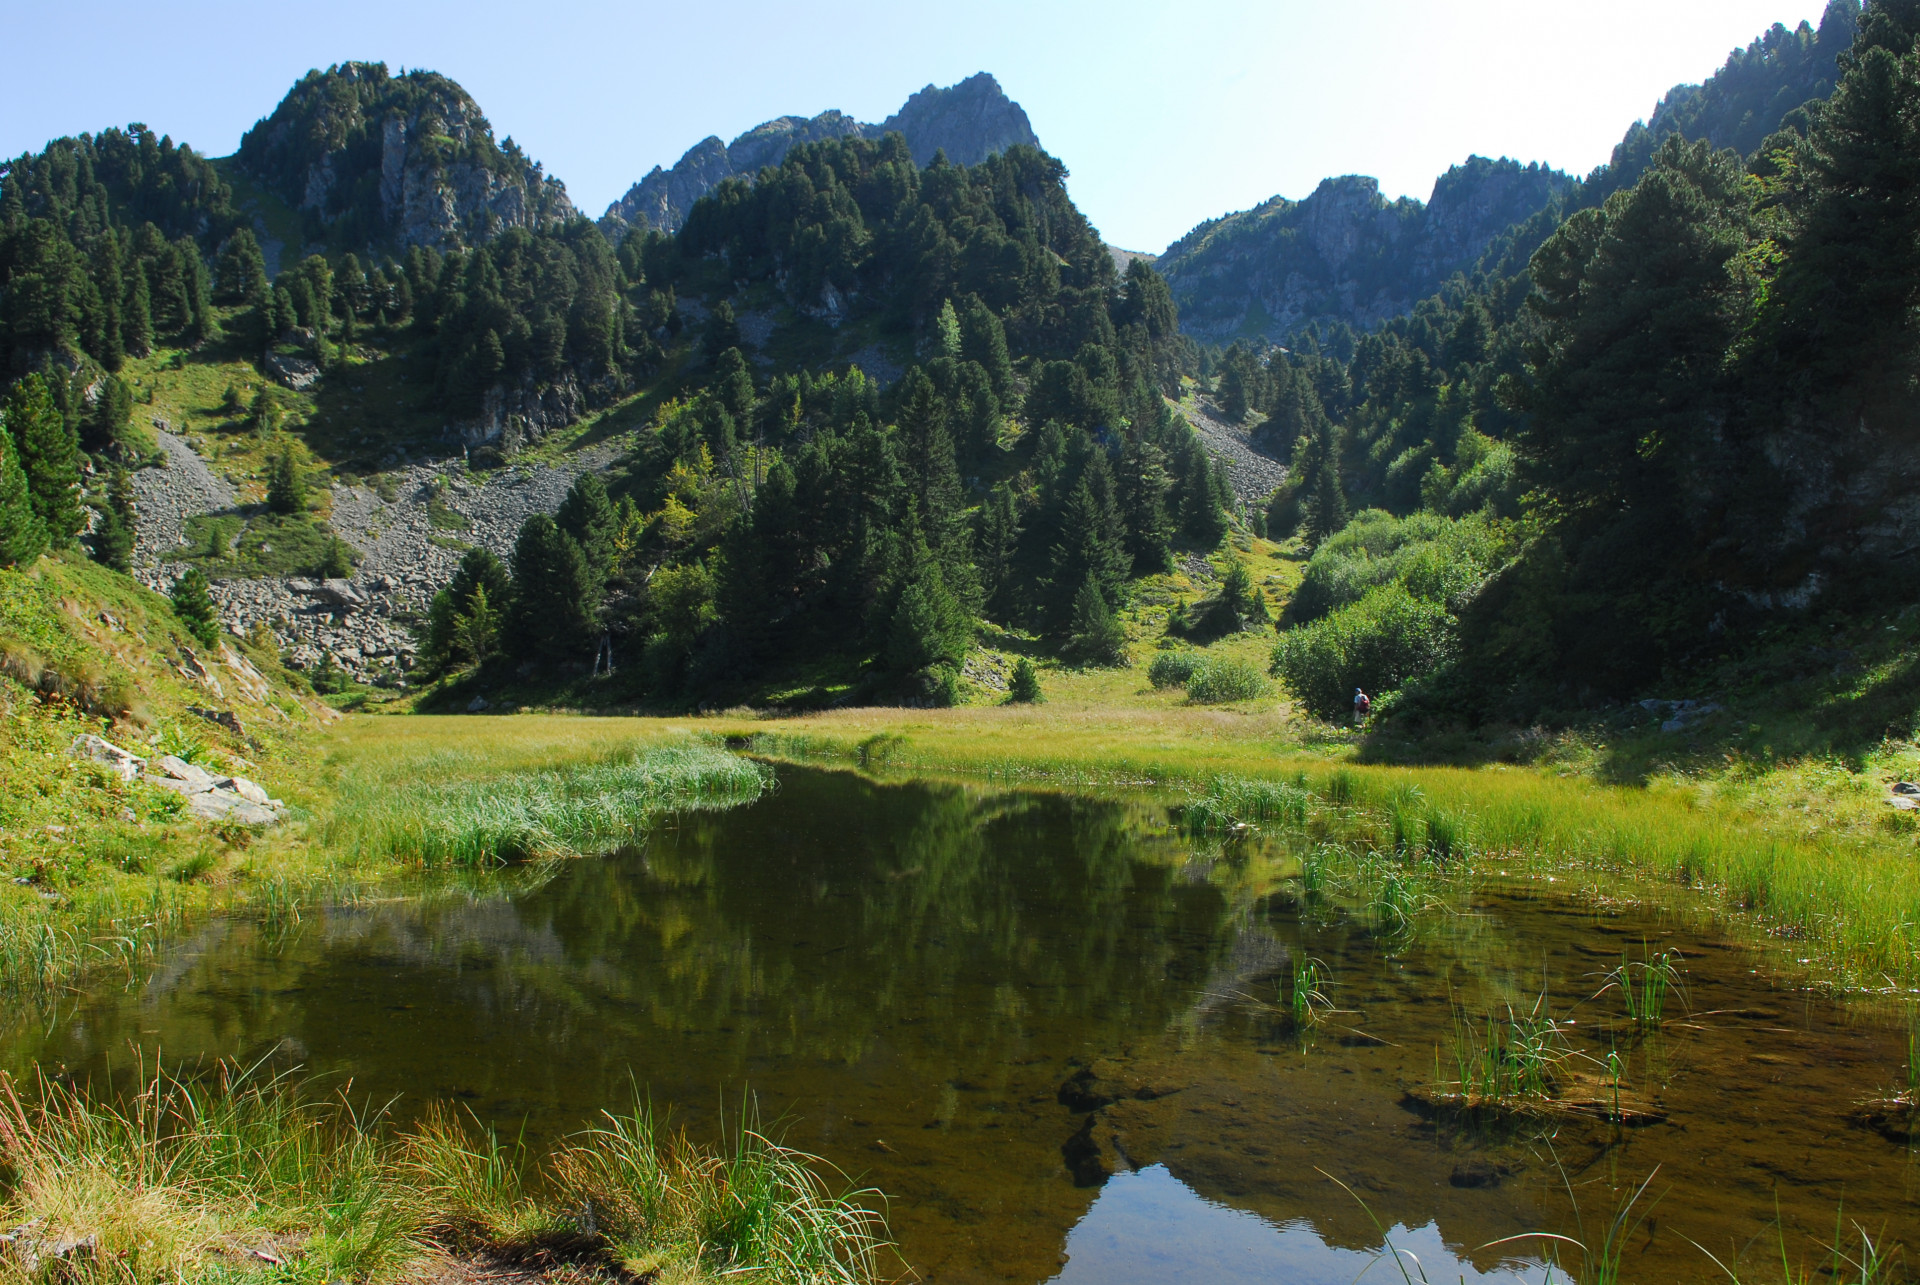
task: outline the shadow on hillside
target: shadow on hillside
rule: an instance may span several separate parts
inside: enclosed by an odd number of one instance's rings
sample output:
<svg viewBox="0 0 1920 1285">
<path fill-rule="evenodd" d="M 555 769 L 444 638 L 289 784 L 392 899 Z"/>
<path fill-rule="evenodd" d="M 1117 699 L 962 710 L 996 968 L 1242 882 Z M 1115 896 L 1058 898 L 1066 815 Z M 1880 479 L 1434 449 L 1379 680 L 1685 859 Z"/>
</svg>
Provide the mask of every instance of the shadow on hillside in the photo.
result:
<svg viewBox="0 0 1920 1285">
<path fill-rule="evenodd" d="M 1596 710 L 1541 726 L 1439 724 L 1409 728 L 1387 720 L 1364 734 L 1356 759 L 1366 763 L 1409 766 L 1565 765 L 1609 784 L 1644 785 L 1655 776 L 1675 772 L 1761 772 L 1807 758 L 1831 759 L 1859 772 L 1870 755 L 1890 743 L 1912 740 L 1920 717 L 1920 655 L 1903 632 L 1852 648 L 1821 645 L 1778 648 L 1725 664 L 1697 684 L 1701 696 L 1690 712 L 1664 701 L 1650 709 L 1638 702 Z"/>
</svg>

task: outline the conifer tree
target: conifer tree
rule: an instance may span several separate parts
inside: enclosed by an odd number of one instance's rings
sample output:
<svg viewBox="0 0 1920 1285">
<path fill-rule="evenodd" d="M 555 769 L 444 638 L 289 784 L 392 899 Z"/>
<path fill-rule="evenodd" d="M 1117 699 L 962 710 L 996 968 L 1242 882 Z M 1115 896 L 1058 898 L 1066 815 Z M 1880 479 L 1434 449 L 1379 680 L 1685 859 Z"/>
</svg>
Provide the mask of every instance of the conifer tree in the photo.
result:
<svg viewBox="0 0 1920 1285">
<path fill-rule="evenodd" d="M 504 628 L 507 649 L 522 659 L 570 660 L 587 654 L 598 635 L 595 618 L 599 607 L 600 586 L 580 545 L 545 514 L 530 516 L 521 527 L 512 561 L 512 603 Z"/>
<path fill-rule="evenodd" d="M 138 259 L 129 262 L 127 274 L 128 296 L 123 310 L 122 331 L 125 353 L 137 357 L 144 357 L 152 352 L 154 340 L 150 287 L 145 270 Z"/>
<path fill-rule="evenodd" d="M 1012 388 L 1013 372 L 1004 325 L 983 301 L 975 296 L 970 298 L 958 318 L 960 330 L 960 355 L 966 360 L 977 363 L 986 371 L 994 394 L 1004 402 Z"/>
<path fill-rule="evenodd" d="M 103 454 L 118 446 L 122 440 L 131 417 L 132 393 L 126 382 L 113 374 L 100 381 L 93 403 L 84 416 L 82 443 L 90 453 Z"/>
<path fill-rule="evenodd" d="M 175 615 L 193 638 L 206 647 L 214 647 L 219 641 L 220 627 L 217 612 L 211 597 L 209 581 L 198 567 L 188 569 L 173 585 L 170 596 Z"/>
<path fill-rule="evenodd" d="M 1096 665 L 1118 664 L 1124 661 L 1126 637 L 1123 625 L 1114 614 L 1096 577 L 1090 572 L 1072 600 L 1069 634 L 1065 650 L 1069 656 Z"/>
<path fill-rule="evenodd" d="M 1040 687 L 1037 671 L 1030 658 L 1023 656 L 1016 662 L 1010 678 L 1007 703 L 1039 703 L 1045 700 Z"/>
<path fill-rule="evenodd" d="M 938 567 L 930 557 L 915 557 L 916 569 L 901 593 L 891 619 L 885 653 L 889 668 L 902 675 L 940 666 L 958 667 L 972 639 L 972 626 L 964 611 L 946 586 Z"/>
<path fill-rule="evenodd" d="M 1210 458 L 1206 450 L 1196 442 L 1190 444 L 1186 474 L 1182 481 L 1180 514 L 1182 532 L 1205 549 L 1213 549 L 1225 535 L 1228 523 L 1219 503 Z"/>
<path fill-rule="evenodd" d="M 32 504 L 27 479 L 10 435 L 0 423 L 0 566 L 26 565 L 36 559 L 47 548 L 47 533 Z"/>
<path fill-rule="evenodd" d="M 425 658 L 433 673 L 462 662 L 482 663 L 497 648 L 502 621 L 512 593 L 510 575 L 498 558 L 485 548 L 468 549 L 451 583 L 436 593 L 429 606 Z M 491 614 L 491 634 L 482 628 Z M 484 597 L 484 611 L 478 605 Z"/>
<path fill-rule="evenodd" d="M 290 451 L 277 455 L 272 463 L 267 493 L 267 503 L 271 512 L 284 515 L 295 515 L 305 512 L 307 504 L 306 483 Z"/>
<path fill-rule="evenodd" d="M 115 467 L 109 481 L 107 503 L 93 537 L 93 555 L 100 563 L 123 573 L 130 571 L 135 539 L 135 499 L 130 477 L 125 468 Z"/>
<path fill-rule="evenodd" d="M 571 486 L 556 515 L 557 526 L 578 544 L 594 574 L 603 581 L 612 569 L 615 555 L 614 543 L 620 524 L 619 516 L 598 474 L 589 471 L 580 475 Z"/>
<path fill-rule="evenodd" d="M 82 528 L 86 519 L 81 499 L 78 440 L 43 377 L 32 373 L 13 385 L 0 408 L 0 419 L 12 437 L 27 481 L 33 507 L 54 547 L 67 547 Z"/>
<path fill-rule="evenodd" d="M 1309 547 L 1316 547 L 1345 527 L 1348 519 L 1348 509 L 1337 467 L 1331 459 L 1323 457 L 1315 462 L 1313 480 L 1307 493 L 1303 517 L 1303 525 Z"/>
</svg>

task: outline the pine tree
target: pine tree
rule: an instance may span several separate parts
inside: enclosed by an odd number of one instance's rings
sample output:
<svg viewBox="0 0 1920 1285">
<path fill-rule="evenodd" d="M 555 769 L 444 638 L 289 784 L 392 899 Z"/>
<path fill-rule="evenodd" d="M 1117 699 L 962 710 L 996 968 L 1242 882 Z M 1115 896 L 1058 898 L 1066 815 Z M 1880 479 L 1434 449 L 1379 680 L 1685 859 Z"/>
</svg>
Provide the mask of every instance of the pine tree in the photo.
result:
<svg viewBox="0 0 1920 1285">
<path fill-rule="evenodd" d="M 125 352 L 135 357 L 144 357 L 152 352 L 154 340 L 150 286 L 143 265 L 136 259 L 129 261 L 127 272 L 128 293 L 123 312 L 122 328 Z"/>
<path fill-rule="evenodd" d="M 244 227 L 237 230 L 222 244 L 216 263 L 214 296 L 217 301 L 228 304 L 257 304 L 262 297 L 270 295 L 271 287 L 266 275 L 264 257 L 252 230 Z"/>
<path fill-rule="evenodd" d="M 478 585 L 475 589 L 466 609 L 455 617 L 454 632 L 461 650 L 477 665 L 484 665 L 496 650 L 499 636 L 501 616 L 493 604 L 484 585 Z"/>
<path fill-rule="evenodd" d="M 13 385 L 0 408 L 0 420 L 12 436 L 28 485 L 33 507 L 54 547 L 67 547 L 86 523 L 81 496 L 78 440 L 40 375 L 32 373 Z"/>
<path fill-rule="evenodd" d="M 100 563 L 123 573 L 130 571 L 135 539 L 136 522 L 135 499 L 130 477 L 124 468 L 115 467 L 109 480 L 108 501 L 93 537 L 93 556 Z"/>
<path fill-rule="evenodd" d="M 174 613 L 192 637 L 206 647 L 214 647 L 219 641 L 220 625 L 207 578 L 198 568 L 189 568 L 174 584 L 170 595 Z"/>
<path fill-rule="evenodd" d="M 1220 506 L 1209 455 L 1203 447 L 1195 442 L 1190 445 L 1187 471 L 1182 480 L 1180 514 L 1182 532 L 1205 549 L 1211 550 L 1224 538 L 1227 528 L 1226 516 Z"/>
<path fill-rule="evenodd" d="M 307 496 L 305 481 L 290 452 L 282 452 L 272 462 L 267 493 L 267 503 L 270 511 L 284 515 L 296 515 L 306 512 Z"/>
<path fill-rule="evenodd" d="M 1072 599 L 1063 600 L 1068 588 L 1090 578 L 1100 590 L 1104 600 L 1115 601 L 1131 567 L 1131 555 L 1127 552 L 1125 526 L 1114 498 L 1111 475 L 1106 466 L 1104 453 L 1097 450 L 1089 458 L 1081 477 L 1061 509 L 1059 542 L 1052 549 L 1050 579 L 1055 597 L 1052 614 L 1056 629 L 1069 623 Z"/>
<path fill-rule="evenodd" d="M 83 446 L 93 454 L 105 454 L 120 445 L 131 417 L 133 403 L 131 390 L 125 381 L 113 374 L 100 381 L 93 403 L 84 416 Z"/>
<path fill-rule="evenodd" d="M 35 560 L 47 547 L 47 533 L 32 505 L 27 478 L 20 464 L 17 451 L 4 425 L 0 423 L 0 566 L 25 565 Z"/>
<path fill-rule="evenodd" d="M 281 421 L 281 413 L 277 400 L 267 388 L 263 387 L 256 391 L 249 410 L 247 424 L 248 430 L 258 437 L 267 437 L 277 430 Z"/>
<path fill-rule="evenodd" d="M 1004 402 L 1012 388 L 1013 372 L 1004 326 L 988 306 L 977 297 L 971 297 L 958 319 L 961 339 L 960 354 L 964 359 L 977 363 L 986 371 L 994 394 Z"/>
<path fill-rule="evenodd" d="M 1069 634 L 1065 650 L 1070 657 L 1098 666 L 1124 663 L 1126 639 L 1125 628 L 1112 611 L 1096 577 L 1090 572 L 1072 601 Z"/>
<path fill-rule="evenodd" d="M 558 527 L 552 518 L 540 513 L 525 520 L 518 535 L 512 562 L 512 604 L 505 623 L 505 641 L 510 652 L 523 659 L 563 660 L 584 657 L 598 637 L 599 584 L 580 545 Z"/>
<path fill-rule="evenodd" d="M 1174 525 L 1166 509 L 1171 482 L 1161 449 L 1138 432 L 1129 432 L 1123 443 L 1116 477 L 1127 534 L 1127 544 L 1135 574 L 1165 570 Z"/>
<path fill-rule="evenodd" d="M 936 319 L 935 330 L 941 355 L 951 358 L 960 358 L 962 350 L 962 337 L 960 323 L 951 299 L 946 299 L 943 303 Z"/>
<path fill-rule="evenodd" d="M 1003 482 L 995 487 L 979 511 L 974 560 L 987 611 L 994 618 L 1004 622 L 1013 616 L 1013 573 L 1020 532 L 1017 506 L 1010 486 Z"/>
<path fill-rule="evenodd" d="M 598 474 L 589 471 L 580 475 L 569 490 L 556 515 L 557 526 L 579 545 L 595 575 L 603 582 L 612 569 L 615 555 L 614 540 L 619 528 L 619 516 Z"/>
<path fill-rule="evenodd" d="M 1015 664 L 1009 683 L 1008 703 L 1042 703 L 1045 699 L 1040 687 L 1037 671 L 1030 658 L 1022 656 Z"/>
<path fill-rule="evenodd" d="M 1313 478 L 1304 505 L 1303 524 L 1308 545 L 1315 548 L 1345 527 L 1348 519 L 1348 506 L 1337 468 L 1332 460 L 1324 457 L 1315 462 Z"/>
<path fill-rule="evenodd" d="M 956 667 L 961 663 L 972 640 L 971 622 L 946 586 L 938 568 L 930 557 L 916 557 L 916 570 L 902 591 L 891 620 L 886 643 L 886 658 L 889 668 L 899 674 L 908 674 L 940 666 Z"/>
</svg>

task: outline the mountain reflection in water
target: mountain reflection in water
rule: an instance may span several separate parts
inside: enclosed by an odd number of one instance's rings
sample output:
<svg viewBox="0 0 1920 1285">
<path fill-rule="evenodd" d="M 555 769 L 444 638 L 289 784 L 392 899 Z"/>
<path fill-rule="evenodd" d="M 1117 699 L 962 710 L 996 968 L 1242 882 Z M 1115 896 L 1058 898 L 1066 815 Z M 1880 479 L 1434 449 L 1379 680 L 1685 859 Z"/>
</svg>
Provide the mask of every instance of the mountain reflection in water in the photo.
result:
<svg viewBox="0 0 1920 1285">
<path fill-rule="evenodd" d="M 289 931 L 248 920 L 216 921 L 169 953 L 142 987 L 103 986 L 0 1027 L 6 1067 L 66 1069 L 95 1081 L 159 1050 L 170 1062 L 259 1057 L 339 1081 L 404 1118 L 431 1100 L 453 1100 L 537 1148 L 587 1125 L 639 1089 L 693 1133 L 713 1138 L 749 1092 L 776 1134 L 885 1192 L 902 1254 L 926 1281 L 1014 1281 L 1203 1278 L 1176 1264 L 1206 1262 L 1218 1280 L 1239 1243 L 1252 1279 L 1350 1278 L 1382 1244 L 1369 1215 L 1319 1169 L 1352 1186 L 1384 1226 L 1400 1227 L 1434 1280 L 1507 1273 L 1515 1248 L 1475 1248 L 1529 1231 L 1576 1232 L 1570 1187 L 1590 1228 L 1657 1165 L 1661 1204 L 1633 1248 L 1646 1279 L 1701 1276 L 1700 1244 L 1767 1247 L 1777 1202 L 1792 1237 L 1830 1237 L 1837 1207 L 1890 1241 L 1916 1241 L 1915 1171 L 1900 1148 L 1846 1121 L 1854 1102 L 1891 1081 L 1904 1059 L 1904 1033 L 1870 1011 L 1771 988 L 1748 950 L 1648 914 L 1488 893 L 1419 915 L 1411 930 L 1382 923 L 1350 898 L 1312 893 L 1300 877 L 1305 838 L 1230 844 L 1188 838 L 1170 826 L 1166 801 L 875 782 L 850 774 L 782 768 L 776 792 L 736 812 L 680 817 L 633 850 L 363 907 L 310 907 Z M 1543 992 L 1589 1050 L 1616 1043 L 1631 1090 L 1658 1104 L 1666 1122 L 1627 1131 L 1589 1120 L 1476 1131 L 1423 1119 L 1404 1094 L 1430 1086 L 1459 1014 L 1524 1009 Z M 1693 1017 L 1652 1036 L 1600 1034 L 1619 1015 L 1600 978 L 1645 943 L 1682 951 Z M 1295 965 L 1320 960 L 1338 1012 L 1315 1031 L 1295 1031 L 1286 1004 Z"/>
</svg>

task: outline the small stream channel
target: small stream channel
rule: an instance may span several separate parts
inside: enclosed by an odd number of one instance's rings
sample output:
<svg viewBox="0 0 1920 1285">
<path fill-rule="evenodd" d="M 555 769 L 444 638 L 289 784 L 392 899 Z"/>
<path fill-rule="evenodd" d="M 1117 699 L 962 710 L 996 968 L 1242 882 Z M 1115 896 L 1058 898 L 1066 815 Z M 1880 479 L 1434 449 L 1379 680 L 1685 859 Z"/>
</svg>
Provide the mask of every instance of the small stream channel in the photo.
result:
<svg viewBox="0 0 1920 1285">
<path fill-rule="evenodd" d="M 1627 1281 L 1701 1280 L 1718 1273 L 1689 1240 L 1753 1266 L 1774 1260 L 1776 1209 L 1795 1259 L 1815 1260 L 1841 1209 L 1881 1241 L 1920 1246 L 1920 1173 L 1912 1150 L 1852 1121 L 1856 1104 L 1904 1082 L 1908 1032 L 1897 1010 L 1785 988 L 1750 948 L 1650 911 L 1509 892 L 1480 892 L 1397 925 L 1304 889 L 1285 839 L 1226 846 L 1183 836 L 1160 800 L 996 791 L 783 767 L 777 789 L 753 806 L 667 822 L 640 848 L 514 876 L 496 896 L 449 892 L 349 908 L 308 907 L 295 925 L 218 921 L 174 949 L 138 987 L 105 987 L 8 1020 L 0 1064 L 103 1079 L 158 1051 L 172 1064 L 227 1057 L 304 1068 L 407 1115 L 434 1100 L 454 1100 L 537 1150 L 642 1092 L 696 1135 L 715 1137 L 749 1090 L 784 1139 L 886 1192 L 901 1254 L 929 1282 L 1352 1282 L 1382 1250 L 1382 1226 L 1433 1280 L 1542 1279 L 1542 1242 L 1488 1243 L 1539 1230 L 1595 1239 L 1623 1197 L 1653 1173 L 1625 1261 Z M 1597 1084 L 1609 1053 L 1639 1117 L 1630 1129 L 1593 1116 L 1465 1122 L 1432 1117 L 1416 1099 L 1449 1069 L 1458 1020 L 1541 1004 L 1561 1021 L 1572 1068 Z M 1685 984 L 1654 1033 L 1625 1026 L 1617 993 L 1594 995 L 1621 960 L 1673 949 Z M 1294 970 L 1304 959 L 1320 961 L 1335 1011 L 1303 1031 L 1288 1011 Z M 1401 1278 L 1384 1259 L 1364 1279 Z"/>
</svg>

